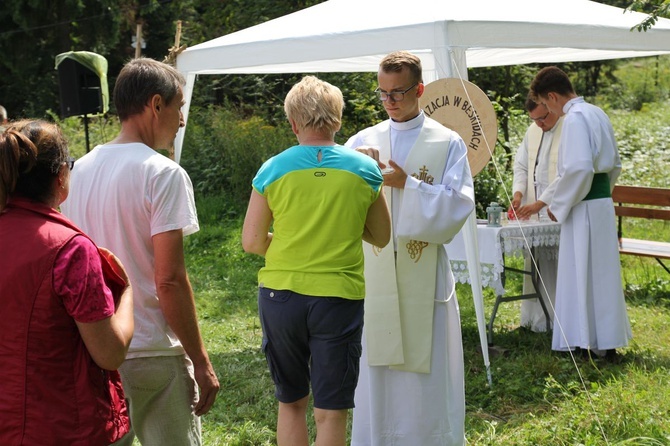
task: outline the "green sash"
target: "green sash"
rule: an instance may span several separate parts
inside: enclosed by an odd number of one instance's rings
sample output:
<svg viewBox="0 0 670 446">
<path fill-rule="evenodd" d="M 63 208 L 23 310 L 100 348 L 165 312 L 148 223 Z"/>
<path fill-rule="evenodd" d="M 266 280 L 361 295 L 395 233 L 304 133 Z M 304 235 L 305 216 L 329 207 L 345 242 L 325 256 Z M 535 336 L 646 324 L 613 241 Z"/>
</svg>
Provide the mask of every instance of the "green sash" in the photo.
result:
<svg viewBox="0 0 670 446">
<path fill-rule="evenodd" d="M 591 188 L 587 195 L 583 198 L 583 202 L 584 201 L 602 198 L 606 198 L 611 197 L 611 193 L 609 177 L 608 173 L 596 173 L 593 178 Z"/>
</svg>

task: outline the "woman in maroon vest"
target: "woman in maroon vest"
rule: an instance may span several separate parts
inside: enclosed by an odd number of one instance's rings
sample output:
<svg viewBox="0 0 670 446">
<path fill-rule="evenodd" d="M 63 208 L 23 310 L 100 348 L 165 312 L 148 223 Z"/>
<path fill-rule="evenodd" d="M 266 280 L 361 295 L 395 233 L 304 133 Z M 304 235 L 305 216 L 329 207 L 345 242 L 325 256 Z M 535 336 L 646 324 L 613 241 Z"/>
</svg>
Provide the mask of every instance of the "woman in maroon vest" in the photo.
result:
<svg viewBox="0 0 670 446">
<path fill-rule="evenodd" d="M 110 252 L 96 246 L 89 238 L 56 210 L 68 196 L 70 171 L 75 161 L 68 157 L 67 143 L 57 126 L 43 121 L 20 121 L 11 124 L 0 136 L 0 317 L 2 324 L 0 331 L 0 445 L 107 445 L 122 437 L 129 429 L 127 409 L 117 369 L 124 359 L 133 334 L 132 293 L 127 276 L 121 264 Z"/>
</svg>

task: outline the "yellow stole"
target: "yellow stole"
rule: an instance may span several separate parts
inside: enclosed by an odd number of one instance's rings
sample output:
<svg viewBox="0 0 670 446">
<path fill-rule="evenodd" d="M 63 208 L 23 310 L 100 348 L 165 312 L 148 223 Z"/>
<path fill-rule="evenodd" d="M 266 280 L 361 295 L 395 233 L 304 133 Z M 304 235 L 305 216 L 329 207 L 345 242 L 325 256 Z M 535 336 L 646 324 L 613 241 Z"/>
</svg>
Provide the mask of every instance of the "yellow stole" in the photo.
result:
<svg viewBox="0 0 670 446">
<path fill-rule="evenodd" d="M 397 255 L 391 242 L 383 250 L 364 242 L 366 287 L 365 316 L 366 346 L 369 366 L 389 366 L 393 369 L 422 373 L 430 373 L 434 303 L 436 283 L 438 245 L 416 240 L 397 238 Z M 450 133 L 441 125 L 427 117 L 421 131 L 407 158 L 404 168 L 405 172 L 421 180 L 432 184 L 434 178 L 441 179 L 447 161 Z M 377 125 L 365 138 L 364 144 L 379 148 L 382 161 L 391 158 L 389 121 Z M 392 203 L 391 206 L 402 206 L 403 193 L 401 189 L 399 203 Z M 392 197 L 390 187 L 384 190 L 387 197 Z"/>
<path fill-rule="evenodd" d="M 543 133 L 542 129 L 536 125 L 532 125 L 529 130 L 528 135 L 528 169 L 527 184 L 524 199 L 526 204 L 534 203 L 537 199 L 536 195 L 534 182 L 536 163 L 542 139 Z M 557 165 L 561 131 L 563 122 L 562 116 L 557 122 L 553 131 L 553 138 L 550 148 L 550 152 L 548 172 L 548 183 L 550 184 L 555 179 L 557 172 Z"/>
</svg>

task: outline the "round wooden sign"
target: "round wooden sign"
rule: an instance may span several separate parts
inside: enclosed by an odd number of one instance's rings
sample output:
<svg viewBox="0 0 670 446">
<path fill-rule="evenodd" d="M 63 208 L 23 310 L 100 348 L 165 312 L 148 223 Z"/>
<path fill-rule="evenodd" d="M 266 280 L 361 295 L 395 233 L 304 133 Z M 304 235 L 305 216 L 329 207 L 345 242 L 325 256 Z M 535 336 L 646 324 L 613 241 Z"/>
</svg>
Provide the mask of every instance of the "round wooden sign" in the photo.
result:
<svg viewBox="0 0 670 446">
<path fill-rule="evenodd" d="M 496 146 L 497 134 L 497 120 L 494 108 L 488 97 L 479 87 L 468 81 L 455 78 L 443 78 L 425 85 L 425 91 L 419 100 L 420 106 L 426 115 L 436 120 L 446 127 L 457 132 L 463 139 L 468 149 L 468 159 L 473 177 L 480 172 L 489 161 Z"/>
</svg>

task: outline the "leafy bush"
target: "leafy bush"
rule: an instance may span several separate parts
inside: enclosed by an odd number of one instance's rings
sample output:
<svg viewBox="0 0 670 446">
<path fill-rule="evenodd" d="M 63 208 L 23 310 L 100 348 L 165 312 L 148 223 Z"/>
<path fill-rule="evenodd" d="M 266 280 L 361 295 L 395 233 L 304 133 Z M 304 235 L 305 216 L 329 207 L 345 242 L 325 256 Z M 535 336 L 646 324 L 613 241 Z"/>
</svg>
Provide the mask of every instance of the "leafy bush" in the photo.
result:
<svg viewBox="0 0 670 446">
<path fill-rule="evenodd" d="M 68 142 L 70 155 L 78 159 L 87 152 L 86 135 L 86 126 L 83 117 L 72 117 L 60 119 L 56 113 L 48 110 L 47 114 L 49 118 L 59 125 Z M 108 114 L 98 116 L 88 117 L 88 129 L 89 149 L 91 150 L 97 145 L 103 144 L 111 140 L 117 135 L 120 128 L 119 122 L 116 116 Z"/>
<path fill-rule="evenodd" d="M 621 158 L 623 170 L 618 183 L 622 184 L 655 187 L 670 187 L 670 178 L 667 174 L 667 167 L 670 160 L 670 101 L 656 103 L 638 112 L 629 112 L 621 110 L 612 110 L 608 112 L 614 128 Z"/>
<path fill-rule="evenodd" d="M 496 148 L 488 164 L 474 178 L 474 186 L 477 218 L 487 218 L 486 209 L 491 202 L 497 202 L 506 209 L 511 201 L 513 174 L 512 167 L 516 151 L 524 136 L 530 122 L 527 117 L 526 113 L 516 110 L 507 114 L 507 131 L 499 130 L 499 134 Z"/>
<path fill-rule="evenodd" d="M 651 57 L 636 59 L 620 64 L 619 68 L 614 71 L 613 76 L 616 81 L 607 83 L 601 91 L 601 95 L 596 100 L 605 107 L 624 110 L 632 110 L 639 111 L 647 104 L 666 101 L 670 94 L 670 59 L 666 56 Z"/>
<path fill-rule="evenodd" d="M 474 186 L 477 218 L 487 218 L 486 209 L 492 202 L 496 202 L 505 208 L 508 206 L 511 197 L 507 197 L 507 193 L 511 188 L 511 183 L 512 175 L 506 167 L 504 160 L 506 155 L 499 150 L 494 153 L 492 160 L 474 177 Z"/>
<path fill-rule="evenodd" d="M 272 156 L 297 143 L 295 137 L 288 126 L 276 127 L 269 125 L 260 117 L 256 116 L 243 120 L 238 119 L 234 110 L 217 107 L 212 107 L 205 109 L 196 109 L 191 112 L 188 129 L 186 133 L 182 158 L 182 164 L 189 173 L 196 191 L 208 195 L 229 195 L 236 203 L 246 203 L 249 197 L 252 179 L 262 163 Z"/>
<path fill-rule="evenodd" d="M 225 194 L 230 196 L 237 205 L 245 206 L 248 200 L 252 179 L 260 165 L 271 156 L 295 144 L 296 140 L 283 116 L 280 97 L 260 89 L 264 93 L 264 101 L 258 96 L 255 104 L 241 103 L 204 107 L 192 105 L 181 163 L 189 172 L 197 193 L 209 196 Z M 624 167 L 620 183 L 627 184 L 668 187 L 668 177 L 664 170 L 670 160 L 670 112 L 666 111 L 668 102 L 646 102 L 667 96 L 670 89 L 670 57 L 638 59 L 621 64 L 615 73 L 616 82 L 612 82 L 593 103 L 606 109 L 614 125 Z M 511 187 L 513 157 L 529 123 L 525 113 L 516 107 L 512 97 L 508 98 L 495 93 L 494 104 L 505 117 L 505 126 L 501 128 L 494 157 L 475 178 L 475 191 L 478 217 L 484 218 L 486 208 L 493 200 L 506 207 L 509 202 L 508 192 Z M 377 82 L 373 73 L 323 73 L 319 77 L 341 87 L 346 103 L 343 127 L 336 137 L 336 142 L 343 143 L 355 132 L 385 118 L 384 111 L 371 93 Z M 61 125 L 70 142 L 70 150 L 75 157 L 81 157 L 86 151 L 85 132 L 82 118 L 74 117 L 61 120 L 52 111 L 48 116 Z M 89 118 L 90 148 L 110 140 L 118 133 L 119 125 L 116 116 L 108 115 Z M 631 106 L 621 95 L 634 96 L 642 110 L 633 112 L 617 108 Z M 287 87 L 281 89 L 282 79 L 274 79 L 272 86 L 283 92 Z M 650 96 L 645 96 L 652 86 L 655 93 Z M 647 125 L 650 118 L 655 125 Z M 528 71 L 521 71 L 527 77 Z"/>
</svg>

